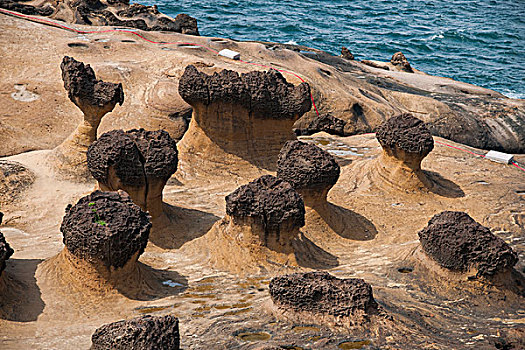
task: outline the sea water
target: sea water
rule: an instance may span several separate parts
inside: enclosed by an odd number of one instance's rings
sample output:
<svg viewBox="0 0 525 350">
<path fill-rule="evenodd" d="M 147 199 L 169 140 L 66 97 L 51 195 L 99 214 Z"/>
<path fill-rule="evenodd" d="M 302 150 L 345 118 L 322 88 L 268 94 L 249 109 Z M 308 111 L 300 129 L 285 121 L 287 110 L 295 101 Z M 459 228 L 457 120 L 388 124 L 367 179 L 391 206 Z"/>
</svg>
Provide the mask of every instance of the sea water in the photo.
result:
<svg viewBox="0 0 525 350">
<path fill-rule="evenodd" d="M 200 35 L 223 37 L 241 40 L 256 40 L 298 44 L 324 50 L 338 56 L 342 45 L 348 47 L 356 59 L 389 60 L 393 53 L 402 51 L 414 67 L 430 74 L 448 77 L 492 89 L 514 98 L 525 98 L 525 0 L 444 0 L 440 1 L 416 0 L 395 1 L 391 0 L 354 0 L 350 1 L 332 0 L 303 0 L 299 1 L 267 0 L 237 1 L 225 0 L 134 0 L 139 3 L 158 6 L 160 11 L 173 17 L 180 13 L 186 13 L 198 19 Z"/>
</svg>

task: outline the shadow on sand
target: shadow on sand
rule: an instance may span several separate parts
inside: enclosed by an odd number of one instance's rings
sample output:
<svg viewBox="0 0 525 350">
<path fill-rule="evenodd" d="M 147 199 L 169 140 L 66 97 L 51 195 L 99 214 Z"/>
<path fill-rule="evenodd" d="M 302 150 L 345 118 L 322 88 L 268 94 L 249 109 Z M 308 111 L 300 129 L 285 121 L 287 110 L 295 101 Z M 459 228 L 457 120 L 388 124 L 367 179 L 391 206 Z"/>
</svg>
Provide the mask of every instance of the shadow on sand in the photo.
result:
<svg viewBox="0 0 525 350">
<path fill-rule="evenodd" d="M 202 236 L 208 232 L 216 221 L 221 218 L 213 214 L 203 211 L 175 206 L 164 203 L 164 209 L 165 217 L 159 222 L 155 222 L 149 240 L 157 246 L 164 249 L 178 249 L 188 242 Z"/>
<path fill-rule="evenodd" d="M 450 198 L 460 198 L 465 196 L 465 194 L 461 188 L 461 187 L 456 184 L 450 180 L 446 179 L 438 173 L 432 171 L 424 170 L 425 175 L 432 181 L 433 187 L 428 190 L 440 196 Z"/>
<path fill-rule="evenodd" d="M 378 232 L 373 223 L 363 216 L 353 211 L 329 202 L 327 202 L 320 206 L 313 208 L 324 222 L 337 234 L 343 238 L 353 240 L 365 241 L 374 239 Z"/>
<path fill-rule="evenodd" d="M 307 268 L 318 269 L 330 269 L 338 266 L 339 262 L 337 257 L 324 250 L 306 237 L 301 233 L 298 238 L 293 243 L 296 259 L 299 266 Z"/>
<path fill-rule="evenodd" d="M 39 259 L 10 259 L 6 262 L 7 266 L 0 277 L 0 319 L 18 322 L 27 322 L 36 321 L 38 317 L 43 311 L 45 304 L 42 299 L 40 289 L 37 284 L 35 276 L 36 267 L 43 261 Z"/>
</svg>

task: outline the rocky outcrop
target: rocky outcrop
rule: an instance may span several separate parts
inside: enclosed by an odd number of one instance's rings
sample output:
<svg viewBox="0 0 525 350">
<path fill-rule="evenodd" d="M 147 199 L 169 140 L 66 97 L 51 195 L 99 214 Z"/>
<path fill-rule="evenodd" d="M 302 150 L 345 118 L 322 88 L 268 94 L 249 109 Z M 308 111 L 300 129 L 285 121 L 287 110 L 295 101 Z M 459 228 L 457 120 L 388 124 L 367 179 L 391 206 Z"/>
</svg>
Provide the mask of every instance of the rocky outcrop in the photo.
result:
<svg viewBox="0 0 525 350">
<path fill-rule="evenodd" d="M 284 146 L 280 152 L 277 164 L 277 177 L 291 184 L 294 189 L 300 193 L 306 206 L 315 207 L 325 203 L 328 192 L 338 180 L 340 173 L 340 168 L 332 155 L 317 146 L 299 141 L 288 141 Z"/>
<path fill-rule="evenodd" d="M 121 105 L 124 101 L 123 89 L 121 84 L 109 83 L 97 79 L 92 67 L 65 55 L 61 65 L 64 87 L 68 94 L 69 99 L 83 112 L 84 120 L 66 140 L 54 150 L 50 160 L 57 172 L 65 177 L 82 180 L 86 180 L 89 176 L 86 164 L 86 152 L 91 143 L 97 139 L 97 130 L 104 115 L 112 111 L 117 103 Z"/>
<path fill-rule="evenodd" d="M 283 320 L 295 322 L 320 324 L 324 326 L 360 329 L 366 333 L 380 325 L 383 331 L 391 327 L 390 318 L 383 310 L 374 299 L 371 285 L 361 279 L 352 278 L 348 279 L 340 279 L 326 272 L 307 272 L 284 275 L 272 278 L 269 285 L 269 291 L 273 304 L 271 309 L 276 317 Z"/>
<path fill-rule="evenodd" d="M 376 136 L 383 149 L 381 156 L 376 161 L 373 176 L 378 178 L 377 182 L 387 184 L 398 189 L 410 191 L 418 191 L 431 189 L 433 186 L 432 182 L 421 169 L 421 161 L 434 149 L 434 143 L 432 135 L 423 122 L 409 114 L 405 113 L 391 118 L 379 127 Z"/>
<path fill-rule="evenodd" d="M 445 211 L 434 216 L 425 228 L 418 233 L 424 253 L 444 268 L 452 271 L 465 273 L 471 271 L 475 271 L 477 277 L 489 277 L 513 268 L 518 260 L 518 256 L 506 242 L 491 233 L 490 229 L 479 224 L 467 214 L 463 212 Z"/>
<path fill-rule="evenodd" d="M 241 165 L 254 175 L 262 174 L 260 169 L 274 170 L 279 151 L 286 141 L 295 138 L 292 129 L 293 123 L 311 108 L 309 84 L 303 83 L 296 86 L 288 82 L 279 72 L 272 70 L 265 72 L 254 71 L 241 74 L 227 69 L 209 76 L 190 65 L 185 70 L 179 82 L 179 93 L 183 99 L 193 107 L 193 118 L 187 132 L 179 144 L 182 173 L 188 175 L 205 172 L 209 175 L 223 176 L 224 172 L 235 173 Z"/>
<path fill-rule="evenodd" d="M 97 73 L 109 81 L 124 82 L 129 101 L 111 113 L 111 118 L 105 118 L 99 130 L 129 129 L 143 127 L 150 130 L 165 129 L 175 139 L 180 139 L 186 123 L 185 117 L 192 109 L 178 94 L 178 81 L 187 66 L 192 64 L 208 74 L 227 69 L 247 72 L 252 66 L 211 54 L 206 50 L 174 45 L 152 45 L 127 32 L 104 34 L 88 34 L 83 41 L 60 29 L 36 24 L 8 16 L 1 16 L 0 20 L 3 31 L 0 37 L 0 46 L 11 52 L 21 52 L 27 62 L 40 62 L 29 70 L 22 65 L 18 56 L 5 56 L 2 67 L 5 78 L 0 87 L 4 114 L 10 117 L 0 120 L 0 155 L 11 155 L 30 150 L 54 148 L 68 136 L 77 125 L 74 106 L 65 103 L 61 88 L 57 82 L 57 56 L 83 55 L 96 68 Z M 148 32 L 144 34 L 150 40 L 158 42 L 181 42 L 188 41 L 217 50 L 229 48 L 258 63 L 279 68 L 288 82 L 299 84 L 300 80 L 289 72 L 297 74 L 309 84 L 321 119 L 313 109 L 303 115 L 294 126 L 298 134 L 325 131 L 344 136 L 375 132 L 378 126 L 393 116 L 409 112 L 424 122 L 433 135 L 442 137 L 477 148 L 498 150 L 509 153 L 525 153 L 525 101 L 508 98 L 497 92 L 477 86 L 419 72 L 407 73 L 399 71 L 389 62 L 383 62 L 384 67 L 391 66 L 390 70 L 376 69 L 354 60 L 349 60 L 307 47 L 272 43 L 238 42 L 201 37 L 184 38 L 175 33 Z M 21 82 L 25 84 L 26 91 L 41 96 L 31 103 L 20 101 L 11 96 Z M 231 153 L 223 153 L 224 157 L 215 157 L 223 175 L 240 158 Z M 270 128 L 256 120 L 257 130 Z M 222 122 L 210 119 L 215 128 L 222 127 Z M 277 126 L 269 131 L 269 137 L 282 128 Z M 194 141 L 191 152 L 196 153 L 200 147 Z M 250 179 L 264 174 L 252 171 Z M 321 116 L 328 114 L 337 119 L 329 120 Z M 191 167 L 181 167 L 192 175 Z M 55 55 L 40 55 L 47 50 Z M 81 30 L 98 30 L 87 26 Z M 110 52 L 118 53 L 107 60 Z M 193 165 L 201 161 L 195 156 Z M 236 141 L 232 136 L 230 149 Z M 41 36 L 53 39 L 41 41 Z M 176 59 L 171 50 L 177 50 Z"/>
<path fill-rule="evenodd" d="M 0 278 L 2 273 L 6 266 L 6 261 L 11 257 L 14 252 L 14 251 L 6 241 L 5 238 L 1 232 L 0 233 Z M 3 217 L 3 213 L 0 212 L 0 225 Z"/>
<path fill-rule="evenodd" d="M 98 182 L 100 189 L 107 191 L 113 191 L 124 190 L 130 195 L 134 202 L 151 215 L 154 229 L 159 229 L 164 223 L 166 214 L 163 209 L 163 201 L 162 192 L 168 180 L 176 171 L 178 162 L 178 155 L 176 143 L 165 130 L 147 131 L 143 129 L 134 129 L 129 131 L 116 130 L 105 133 L 89 147 L 87 154 L 88 167 L 92 175 Z"/>
<path fill-rule="evenodd" d="M 68 0 L 59 2 L 50 0 L 38 1 L 0 0 L 0 8 L 16 11 L 24 14 L 45 16 L 69 23 L 108 26 L 128 27 L 151 31 L 168 31 L 193 35 L 199 35 L 196 19 L 186 14 L 180 14 L 174 19 L 160 13 L 156 5 L 148 6 L 137 4 L 130 4 L 129 0 Z"/>
<path fill-rule="evenodd" d="M 348 60 L 354 60 L 354 56 L 350 51 L 349 49 L 343 46 L 341 50 L 341 57 Z"/>
<path fill-rule="evenodd" d="M 362 279 L 340 279 L 326 272 L 309 272 L 307 273 L 299 273 L 276 277 L 271 280 L 269 287 L 270 293 L 272 300 L 278 307 L 290 309 L 297 312 L 309 312 L 315 314 L 327 314 L 336 317 L 348 317 L 360 313 L 365 314 L 377 312 L 378 305 L 374 299 L 371 286 Z"/>
<path fill-rule="evenodd" d="M 412 73 L 414 72 L 410 64 L 402 52 L 396 52 L 392 57 L 390 61 L 393 66 L 395 67 L 399 70 L 406 72 Z"/>
<path fill-rule="evenodd" d="M 105 325 L 97 329 L 91 337 L 92 343 L 91 350 L 104 350 L 108 349 L 121 350 L 178 350 L 180 346 L 179 321 L 176 317 L 171 315 L 161 316 L 153 316 L 147 315 L 128 320 L 124 320 Z"/>
</svg>

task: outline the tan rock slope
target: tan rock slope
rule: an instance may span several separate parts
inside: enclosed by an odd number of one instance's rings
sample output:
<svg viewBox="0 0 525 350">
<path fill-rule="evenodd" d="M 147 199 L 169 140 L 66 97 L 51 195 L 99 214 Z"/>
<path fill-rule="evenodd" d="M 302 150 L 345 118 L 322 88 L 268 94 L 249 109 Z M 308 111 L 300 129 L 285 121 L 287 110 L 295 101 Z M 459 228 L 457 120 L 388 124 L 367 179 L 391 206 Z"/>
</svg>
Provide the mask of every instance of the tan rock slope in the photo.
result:
<svg viewBox="0 0 525 350">
<path fill-rule="evenodd" d="M 475 113 L 477 100 L 522 108 L 522 101 L 498 100 L 494 92 L 408 70 L 408 60 L 398 53 L 382 69 L 312 51 L 301 53 L 278 46 L 150 32 L 140 34 L 163 44 L 129 42 L 134 34 L 119 32 L 80 35 L 0 15 L 0 23 L 11 38 L 0 32 L 0 49 L 24 52 L 16 59 L 7 54 L 0 82 L 6 108 L 0 124 L 8 153 L 40 148 L 0 159 L 0 202 L 5 215 L 0 242 L 0 348 L 5 349 L 67 349 L 149 347 L 157 340 L 169 348 L 202 349 L 323 349 L 368 348 L 407 349 L 519 348 L 523 332 L 525 225 L 525 174 L 516 167 L 473 156 L 483 151 L 431 135 L 445 107 L 428 112 L 445 94 Z M 104 117 L 96 134 L 102 135 L 83 153 L 93 176 L 85 183 L 53 172 L 55 148 L 80 122 L 71 118 L 77 109 L 65 98 L 57 63 L 73 52 L 80 61 L 89 62 L 102 80 L 121 82 L 127 98 L 122 107 Z M 309 90 L 322 111 L 315 127 L 343 133 L 353 119 L 352 133 L 377 127 L 377 134 L 343 137 L 321 133 L 295 138 L 291 124 L 305 111 L 303 122 L 318 115 L 310 109 Z M 217 49 L 226 47 L 237 50 L 245 61 L 231 61 L 199 46 L 172 44 L 178 39 Z M 166 217 L 167 242 L 150 234 L 149 207 L 153 216 Z M 465 100 L 459 92 L 445 92 L 444 82 L 477 95 Z M 281 71 L 248 65 L 245 60 L 269 63 Z M 460 133 L 448 122 L 447 129 L 473 140 L 476 134 Z M 29 40 L 42 51 L 35 54 L 23 42 Z M 339 120 L 346 113 L 362 117 Z M 96 97 L 96 88 L 81 101 Z M 186 134 L 189 110 L 194 114 Z M 97 181 L 104 191 L 93 191 Z M 525 157 L 514 155 L 521 165 Z M 506 142 L 514 135 L 497 138 Z"/>
<path fill-rule="evenodd" d="M 159 44 L 146 43 L 130 32 L 119 32 L 79 35 L 72 32 L 35 23 L 1 14 L 0 22 L 3 29 L 0 35 L 0 45 L 4 63 L 0 69 L 3 78 L 0 84 L 1 98 L 4 112 L 0 120 L 0 126 L 5 132 L 0 135 L 0 155 L 10 155 L 26 150 L 52 148 L 64 140 L 78 124 L 80 116 L 74 118 L 75 108 L 67 105 L 58 81 L 60 61 L 65 54 L 89 63 L 103 80 L 121 82 L 128 97 L 123 106 L 102 121 L 99 133 L 114 129 L 129 129 L 143 127 L 149 130 L 166 129 L 174 139 L 180 139 L 187 125 L 191 111 L 190 106 L 178 95 L 178 81 L 190 63 L 207 75 L 229 69 L 242 73 L 254 70 L 255 66 L 227 59 L 203 48 L 182 44 L 188 42 L 204 46 L 216 51 L 227 48 L 240 52 L 243 60 L 273 67 L 298 74 L 308 82 L 321 117 L 312 110 L 304 115 L 295 125 L 301 135 L 323 130 L 345 136 L 372 131 L 391 116 L 407 112 L 424 121 L 433 134 L 480 148 L 521 152 L 525 150 L 524 101 L 508 99 L 496 92 L 445 78 L 431 76 L 417 71 L 412 73 L 374 68 L 359 62 L 329 55 L 323 52 L 296 46 L 233 41 L 228 39 L 193 37 L 176 33 L 138 32 Z M 31 103 L 10 96 L 23 88 L 35 96 Z M 74 25 L 81 30 L 100 30 L 113 28 Z M 299 81 L 293 74 L 282 72 L 288 81 L 297 85 Z M 24 52 L 23 57 L 11 55 L 7 52 Z"/>
</svg>

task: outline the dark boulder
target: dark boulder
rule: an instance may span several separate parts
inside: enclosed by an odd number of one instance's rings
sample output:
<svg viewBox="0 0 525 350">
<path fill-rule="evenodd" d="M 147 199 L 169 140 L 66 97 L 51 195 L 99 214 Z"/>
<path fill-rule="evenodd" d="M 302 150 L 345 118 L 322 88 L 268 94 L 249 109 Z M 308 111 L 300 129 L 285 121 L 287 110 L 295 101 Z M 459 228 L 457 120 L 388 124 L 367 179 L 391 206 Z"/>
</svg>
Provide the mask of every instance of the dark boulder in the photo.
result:
<svg viewBox="0 0 525 350">
<path fill-rule="evenodd" d="M 99 261 L 108 267 L 121 268 L 136 254 L 142 254 L 147 244 L 151 225 L 149 215 L 133 203 L 130 197 L 125 193 L 96 191 L 82 198 L 73 206 L 69 204 L 60 229 L 63 235 L 63 241 L 68 251 L 76 257 L 90 261 Z"/>
<path fill-rule="evenodd" d="M 235 219 L 249 217 L 254 218 L 258 221 L 266 228 L 277 231 L 282 223 L 291 221 L 294 227 L 302 227 L 305 223 L 304 218 L 305 210 L 303 201 L 300 196 L 292 187 L 289 183 L 270 175 L 265 175 L 247 184 L 240 187 L 226 197 L 226 213 Z"/>
<path fill-rule="evenodd" d="M 275 277 L 271 281 L 269 287 L 271 297 L 273 301 L 278 307 L 297 312 L 309 312 L 315 314 L 331 315 L 337 317 L 347 317 L 352 316 L 358 313 L 365 314 L 373 313 L 378 309 L 378 305 L 374 299 L 371 286 L 362 279 L 340 279 L 326 272 L 308 272 L 306 273 L 298 273 Z"/>
<path fill-rule="evenodd" d="M 505 241 L 491 233 L 490 229 L 481 225 L 464 212 L 445 211 L 434 216 L 425 228 L 418 233 L 423 250 L 431 258 L 444 268 L 459 272 L 466 272 L 471 268 L 477 268 L 477 276 L 487 277 L 506 269 L 512 268 L 518 262 L 518 256 Z"/>
<path fill-rule="evenodd" d="M 176 350 L 180 349 L 179 321 L 176 317 L 171 315 L 161 316 L 153 316 L 147 315 L 128 320 L 124 320 L 105 325 L 97 329 L 91 337 L 92 343 L 91 350 Z"/>
</svg>

